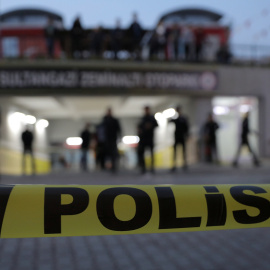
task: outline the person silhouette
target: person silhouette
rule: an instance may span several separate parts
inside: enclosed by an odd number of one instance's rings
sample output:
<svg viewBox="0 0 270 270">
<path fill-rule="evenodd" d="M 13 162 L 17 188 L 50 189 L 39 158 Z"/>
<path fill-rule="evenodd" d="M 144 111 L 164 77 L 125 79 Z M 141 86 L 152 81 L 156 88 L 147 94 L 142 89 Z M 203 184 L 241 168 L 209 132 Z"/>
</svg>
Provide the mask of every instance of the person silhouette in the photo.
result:
<svg viewBox="0 0 270 270">
<path fill-rule="evenodd" d="M 84 130 L 81 132 L 80 136 L 82 140 L 81 149 L 82 154 L 81 155 L 81 168 L 83 171 L 87 171 L 88 159 L 88 155 L 90 144 L 92 137 L 92 135 L 90 131 L 89 130 L 91 125 L 89 124 L 91 123 L 86 123 L 85 126 Z"/>
<path fill-rule="evenodd" d="M 244 115 L 242 123 L 241 139 L 236 155 L 232 165 L 235 167 L 239 166 L 238 165 L 238 161 L 240 154 L 241 151 L 244 146 L 246 146 L 251 154 L 253 158 L 253 162 L 255 166 L 259 166 L 260 164 L 259 160 L 255 153 L 251 148 L 248 136 L 250 132 L 249 123 L 249 112 L 248 112 Z"/>
<path fill-rule="evenodd" d="M 173 168 L 172 166 L 171 170 L 173 173 L 176 169 L 177 146 L 180 145 L 182 146 L 183 160 L 183 169 L 187 169 L 186 149 L 186 141 L 188 137 L 189 131 L 189 125 L 188 121 L 186 117 L 182 115 L 182 111 L 180 106 L 177 106 L 175 110 L 178 114 L 178 118 L 169 120 L 169 123 L 174 123 L 175 125 L 174 141 L 173 148 Z"/>
<path fill-rule="evenodd" d="M 55 41 L 56 31 L 56 27 L 55 27 L 53 19 L 50 17 L 48 20 L 47 24 L 44 31 L 45 31 L 46 42 L 47 52 L 47 56 L 52 59 L 54 58 Z"/>
<path fill-rule="evenodd" d="M 117 170 L 118 151 L 117 144 L 117 140 L 121 135 L 121 127 L 118 119 L 113 116 L 111 108 L 107 108 L 107 112 L 102 121 L 104 126 L 105 132 L 105 152 L 106 158 L 108 158 L 111 162 L 111 172 L 116 174 Z"/>
<path fill-rule="evenodd" d="M 138 59 L 139 57 L 140 42 L 143 34 L 143 31 L 141 26 L 139 22 L 138 23 L 138 18 L 137 13 L 133 13 L 133 20 L 128 30 L 130 38 L 131 50 L 135 59 Z"/>
<path fill-rule="evenodd" d="M 203 127 L 203 132 L 205 144 L 206 154 L 206 161 L 212 163 L 214 159 L 217 164 L 219 163 L 218 152 L 217 148 L 217 144 L 216 133 L 219 128 L 219 127 L 218 123 L 214 120 L 213 115 L 212 113 L 209 113 L 208 118 L 206 122 Z"/>
<path fill-rule="evenodd" d="M 138 129 L 138 134 L 140 139 L 138 153 L 139 161 L 139 165 L 141 169 L 141 173 L 145 174 L 146 170 L 145 161 L 145 157 L 144 157 L 146 149 L 150 149 L 151 161 L 151 172 L 154 173 L 154 131 L 158 124 L 156 120 L 152 114 L 149 106 L 145 106 L 144 111 L 144 115 L 141 119 L 141 120 L 137 127 Z"/>
<path fill-rule="evenodd" d="M 103 121 L 96 126 L 95 138 L 96 144 L 95 143 L 96 159 L 96 166 L 102 170 L 105 170 L 106 149 L 106 140 L 105 127 Z"/>
<path fill-rule="evenodd" d="M 22 167 L 22 171 L 24 175 L 26 172 L 26 157 L 29 153 L 31 160 L 32 174 L 34 175 L 36 172 L 34 156 L 33 151 L 33 147 L 34 137 L 33 133 L 29 128 L 27 125 L 24 131 L 23 131 L 21 135 L 21 139 L 23 144 L 23 148 Z"/>
</svg>

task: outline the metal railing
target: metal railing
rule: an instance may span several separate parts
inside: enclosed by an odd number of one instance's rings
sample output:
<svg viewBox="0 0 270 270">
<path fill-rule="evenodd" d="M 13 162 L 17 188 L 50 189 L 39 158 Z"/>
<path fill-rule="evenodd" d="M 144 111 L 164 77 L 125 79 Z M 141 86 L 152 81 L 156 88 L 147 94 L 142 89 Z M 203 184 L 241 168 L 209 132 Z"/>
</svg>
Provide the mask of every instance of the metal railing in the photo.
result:
<svg viewBox="0 0 270 270">
<path fill-rule="evenodd" d="M 115 50 L 112 45 L 112 41 L 108 35 L 104 42 L 100 45 L 101 51 L 98 55 L 92 50 L 91 41 L 88 36 L 82 39 L 83 46 L 80 52 L 77 52 L 72 49 L 72 40 L 68 31 L 62 33 L 61 38 L 57 38 L 55 42 L 55 59 L 79 59 L 86 60 L 97 59 L 101 60 L 103 59 L 128 60 L 136 58 L 148 61 L 165 61 L 184 62 L 182 57 L 171 59 L 166 59 L 165 54 L 165 49 L 163 49 L 162 56 L 151 57 L 148 44 L 139 47 L 134 57 L 134 48 L 130 46 L 131 42 L 127 34 L 122 44 L 119 44 L 119 48 L 117 50 L 118 57 L 115 57 Z M 46 38 L 41 36 L 35 37 L 33 36 L 29 37 L 25 36 L 15 37 L 0 37 L 0 59 L 42 59 L 47 58 Z M 252 64 L 263 65 L 270 65 L 270 46 L 258 45 L 234 44 L 228 44 L 228 52 L 230 52 L 231 58 L 226 61 L 226 64 L 233 64 L 248 65 Z M 203 56 L 200 63 L 218 63 L 220 62 L 218 58 L 213 56 L 212 60 L 206 59 Z M 197 62 L 194 60 L 190 61 L 191 62 Z"/>
</svg>

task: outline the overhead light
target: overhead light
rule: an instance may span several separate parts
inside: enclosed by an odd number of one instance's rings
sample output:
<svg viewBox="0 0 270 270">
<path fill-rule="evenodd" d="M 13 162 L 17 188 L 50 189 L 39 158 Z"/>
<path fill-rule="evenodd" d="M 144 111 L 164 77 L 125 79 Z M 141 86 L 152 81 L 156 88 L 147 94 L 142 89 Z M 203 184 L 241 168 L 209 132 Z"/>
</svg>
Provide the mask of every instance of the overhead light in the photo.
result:
<svg viewBox="0 0 270 270">
<path fill-rule="evenodd" d="M 165 118 L 170 118 L 174 116 L 175 116 L 176 112 L 175 109 L 171 108 L 164 110 L 162 114 Z"/>
<path fill-rule="evenodd" d="M 24 123 L 25 118 L 25 114 L 19 112 L 16 112 L 9 114 L 8 119 L 9 126 L 13 132 L 18 132 L 20 130 L 22 123 Z"/>
<path fill-rule="evenodd" d="M 213 109 L 213 113 L 216 115 L 225 115 L 229 113 L 230 111 L 230 109 L 228 107 L 224 106 L 215 106 Z"/>
<path fill-rule="evenodd" d="M 168 118 L 164 117 L 163 113 L 158 112 L 158 113 L 155 114 L 155 119 L 157 120 L 159 127 L 165 127 L 167 123 L 167 119 Z"/>
<path fill-rule="evenodd" d="M 22 122 L 26 121 L 25 120 L 26 115 L 22 113 L 18 112 L 14 112 L 11 116 L 12 118 L 16 118 L 18 121 Z"/>
<path fill-rule="evenodd" d="M 137 144 L 140 140 L 138 136 L 125 136 L 122 138 L 122 142 L 127 145 Z"/>
<path fill-rule="evenodd" d="M 82 144 L 82 138 L 78 137 L 70 137 L 66 139 L 66 144 L 70 146 L 78 146 Z"/>
<path fill-rule="evenodd" d="M 247 104 L 242 104 L 244 105 L 240 105 L 239 110 L 241 113 L 246 113 L 250 111 L 251 110 L 251 106 Z"/>
<path fill-rule="evenodd" d="M 35 124 L 36 122 L 36 117 L 35 117 L 31 115 L 26 115 L 25 118 L 25 123 L 28 124 Z"/>
<path fill-rule="evenodd" d="M 49 122 L 48 121 L 44 119 L 41 119 L 37 121 L 36 127 L 39 129 L 44 129 L 48 127 L 49 126 Z"/>
<path fill-rule="evenodd" d="M 154 115 L 156 116 L 154 116 L 157 121 L 160 121 L 164 119 L 164 117 L 162 113 L 159 112 Z"/>
</svg>

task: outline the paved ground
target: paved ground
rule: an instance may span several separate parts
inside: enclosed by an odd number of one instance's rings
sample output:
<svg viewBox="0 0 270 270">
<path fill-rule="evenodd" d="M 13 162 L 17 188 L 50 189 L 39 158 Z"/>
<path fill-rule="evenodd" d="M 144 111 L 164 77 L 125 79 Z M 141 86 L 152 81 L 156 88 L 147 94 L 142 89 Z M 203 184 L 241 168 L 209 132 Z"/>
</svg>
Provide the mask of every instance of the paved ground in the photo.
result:
<svg viewBox="0 0 270 270">
<path fill-rule="evenodd" d="M 128 269 L 159 270 L 164 269 L 168 270 L 185 269 L 204 269 L 208 270 L 215 269 L 269 269 L 270 261 L 269 251 L 270 247 L 270 228 L 256 229 L 182 233 L 111 236 L 81 237 L 57 238 L 25 239 L 0 239 L 0 270 L 45 270 L 49 269 L 56 270 L 79 270 L 84 269 L 103 270 Z M 199 165 L 192 167 L 186 174 L 180 170 L 174 174 L 163 171 L 157 172 L 155 176 L 150 175 L 140 176 L 135 172 L 122 172 L 117 175 L 111 175 L 107 173 L 89 172 L 90 173 L 60 172 L 45 176 L 35 176 L 13 177 L 1 176 L 0 184 L 18 183 L 23 184 L 35 183 L 40 184 L 166 184 L 263 184 L 270 183 L 270 168 L 269 163 L 265 163 L 261 168 L 250 168 L 246 166 L 236 170 L 228 167 L 221 167 L 217 168 Z"/>
</svg>

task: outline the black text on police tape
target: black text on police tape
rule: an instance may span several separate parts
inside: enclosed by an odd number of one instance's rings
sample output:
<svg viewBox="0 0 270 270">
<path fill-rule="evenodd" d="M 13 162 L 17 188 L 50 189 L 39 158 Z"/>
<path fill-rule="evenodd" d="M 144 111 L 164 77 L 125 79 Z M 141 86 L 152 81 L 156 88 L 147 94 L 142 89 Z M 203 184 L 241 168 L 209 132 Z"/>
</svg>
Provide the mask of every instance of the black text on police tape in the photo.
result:
<svg viewBox="0 0 270 270">
<path fill-rule="evenodd" d="M 97 207 L 96 209 L 98 218 L 102 226 L 112 231 L 131 231 L 139 229 L 145 226 L 150 220 L 152 216 L 152 202 L 150 196 L 144 191 L 138 188 L 126 187 L 107 188 L 101 192 L 97 199 Z M 82 188 L 69 187 L 65 188 L 49 187 L 45 189 L 44 214 L 44 234 L 61 234 L 61 216 L 68 215 L 76 215 L 84 212 L 87 208 L 91 200 L 87 191 Z M 233 215 L 236 222 L 242 224 L 253 224 L 262 222 L 266 220 L 270 217 L 270 203 L 267 199 L 254 195 L 245 194 L 244 191 L 250 191 L 256 194 L 267 193 L 263 188 L 255 186 L 235 186 L 230 188 L 230 193 L 233 199 L 238 202 L 243 209 L 233 211 Z M 156 187 L 155 189 L 157 194 L 159 207 L 159 224 L 158 229 L 169 229 L 201 227 L 201 216 L 193 217 L 176 217 L 176 206 L 174 194 L 171 187 Z M 215 226 L 225 226 L 227 215 L 227 209 L 225 197 L 219 191 L 216 186 L 204 186 L 206 192 L 205 196 L 207 207 L 207 222 L 206 227 Z M 136 212 L 133 218 L 127 221 L 123 221 L 118 219 L 115 214 L 113 204 L 115 198 L 120 195 L 129 195 L 134 199 L 136 207 Z M 257 216 L 249 216 L 244 206 L 249 206 L 257 208 L 260 212 Z M 73 197 L 72 203 L 63 205 L 61 203 L 61 195 L 68 194 Z"/>
<path fill-rule="evenodd" d="M 102 226 L 112 231 L 130 231 L 139 229 L 148 224 L 152 216 L 152 201 L 149 195 L 144 191 L 138 188 L 128 187 L 117 187 L 103 190 L 99 195 L 96 204 L 96 212 L 99 220 Z M 45 187 L 44 212 L 44 234 L 61 234 L 62 228 L 61 217 L 75 215 L 82 213 L 88 208 L 90 201 L 89 194 L 85 189 L 77 187 Z M 255 186 L 234 186 L 230 188 L 230 194 L 232 198 L 226 198 L 227 199 L 236 201 L 239 205 L 238 210 L 232 210 L 234 219 L 237 223 L 244 224 L 254 224 L 263 222 L 269 219 L 270 215 L 270 201 L 257 195 L 258 194 L 264 194 L 268 192 L 261 187 Z M 159 223 L 157 229 L 169 229 L 201 227 L 201 216 L 192 217 L 176 217 L 176 206 L 174 194 L 171 187 L 155 187 L 158 200 L 159 210 Z M 220 192 L 216 186 L 203 186 L 206 192 L 205 196 L 207 208 L 207 222 L 206 227 L 217 226 L 226 226 L 227 211 L 226 201 L 224 195 Z M 136 206 L 136 213 L 132 219 L 125 221 L 119 220 L 115 214 L 113 205 L 115 198 L 120 195 L 128 195 L 133 198 Z M 2 186 L 0 189 L 0 234 L 6 210 L 13 186 Z M 72 196 L 73 200 L 70 204 L 61 204 L 61 196 L 66 194 Z M 252 207 L 259 210 L 259 214 L 252 216 L 248 214 L 247 207 Z M 249 194 L 244 193 L 250 190 Z"/>
</svg>

